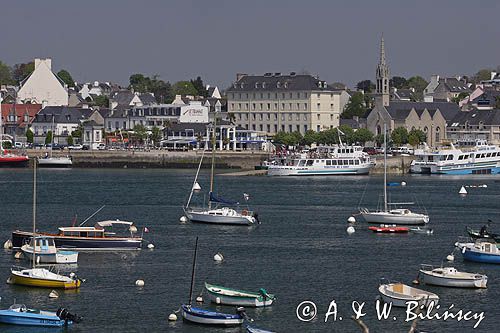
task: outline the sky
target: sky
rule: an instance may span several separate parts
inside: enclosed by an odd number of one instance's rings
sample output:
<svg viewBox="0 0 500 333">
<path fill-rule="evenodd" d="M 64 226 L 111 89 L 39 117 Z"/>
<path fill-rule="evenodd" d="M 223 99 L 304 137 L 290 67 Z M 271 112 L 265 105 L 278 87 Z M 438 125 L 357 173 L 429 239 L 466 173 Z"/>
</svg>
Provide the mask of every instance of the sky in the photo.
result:
<svg viewBox="0 0 500 333">
<path fill-rule="evenodd" d="M 380 36 L 384 36 L 388 62 L 392 75 L 408 77 L 419 74 L 428 80 L 431 74 L 448 75 L 473 74 L 483 68 L 496 68 L 500 63 L 500 1 L 440 0 L 429 1 L 355 0 L 250 0 L 246 1 L 234 0 L 89 0 L 83 1 L 59 0 L 3 0 L 0 5 L 0 60 L 10 65 L 30 61 L 36 57 L 51 57 L 53 70 L 67 69 L 77 82 L 110 81 L 126 85 L 131 74 L 159 75 L 163 80 L 173 82 L 201 76 L 205 83 L 225 88 L 231 85 L 238 73 L 261 75 L 267 72 L 308 72 L 328 82 L 342 82 L 352 87 L 359 81 L 366 79 L 374 80 L 376 65 L 378 61 Z"/>
</svg>

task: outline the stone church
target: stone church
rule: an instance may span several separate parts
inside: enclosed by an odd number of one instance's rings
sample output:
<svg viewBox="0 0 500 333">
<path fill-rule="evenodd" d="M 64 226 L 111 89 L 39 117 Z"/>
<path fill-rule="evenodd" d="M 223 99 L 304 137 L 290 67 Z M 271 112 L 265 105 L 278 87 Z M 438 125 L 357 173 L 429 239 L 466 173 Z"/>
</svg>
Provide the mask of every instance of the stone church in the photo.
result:
<svg viewBox="0 0 500 333">
<path fill-rule="evenodd" d="M 446 127 L 448 122 L 460 111 L 459 107 L 455 103 L 441 102 L 428 102 L 390 101 L 389 71 L 389 67 L 386 60 L 384 40 L 382 36 L 380 47 L 380 59 L 376 71 L 376 91 L 374 108 L 370 112 L 367 118 L 367 128 L 376 135 L 383 133 L 384 123 L 386 123 L 389 131 L 392 132 L 395 128 L 404 127 L 409 131 L 413 129 L 419 129 L 423 131 L 427 134 L 427 144 L 430 146 L 436 146 L 446 139 Z"/>
</svg>

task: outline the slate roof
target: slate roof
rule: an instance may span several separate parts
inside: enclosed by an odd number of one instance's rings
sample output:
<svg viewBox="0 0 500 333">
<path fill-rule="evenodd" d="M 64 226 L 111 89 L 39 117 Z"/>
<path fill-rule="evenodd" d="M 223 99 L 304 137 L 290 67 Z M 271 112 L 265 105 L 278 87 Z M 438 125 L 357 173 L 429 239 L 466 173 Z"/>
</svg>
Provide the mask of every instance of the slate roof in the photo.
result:
<svg viewBox="0 0 500 333">
<path fill-rule="evenodd" d="M 182 132 L 186 130 L 186 129 L 190 129 L 194 130 L 195 133 L 205 133 L 206 131 L 207 124 L 201 123 L 178 123 L 174 122 L 168 127 L 164 127 L 164 131 L 168 133 L 177 132 Z"/>
<path fill-rule="evenodd" d="M 458 80 L 455 78 L 440 78 L 439 82 L 440 84 L 444 84 L 447 88 L 448 91 L 453 92 L 470 92 L 470 89 L 464 81 Z"/>
<path fill-rule="evenodd" d="M 433 116 L 436 110 L 439 109 L 439 110 L 445 119 L 447 121 L 451 120 L 458 112 L 461 112 L 457 104 L 448 102 L 419 102 L 397 101 L 391 101 L 388 106 L 385 107 L 393 119 L 401 120 L 406 119 L 411 110 L 415 109 L 419 117 L 426 108 L 431 114 Z"/>
<path fill-rule="evenodd" d="M 247 75 L 244 76 L 234 83 L 231 87 L 227 89 L 228 92 L 249 91 L 297 91 L 324 90 L 328 91 L 333 90 L 327 86 L 326 82 L 318 79 L 310 75 L 280 75 L 272 74 L 263 76 Z"/>
<path fill-rule="evenodd" d="M 84 108 L 61 106 L 48 106 L 39 111 L 33 122 L 39 122 L 48 123 L 52 122 L 54 116 L 54 123 L 76 123 L 86 119 L 93 113 L 93 110 L 88 108 Z"/>
<path fill-rule="evenodd" d="M 408 99 L 406 100 L 411 100 L 414 96 L 414 92 L 410 89 L 397 89 L 390 92 L 394 95 L 395 99 L 403 100 Z"/>
<path fill-rule="evenodd" d="M 467 121 L 469 125 L 479 125 L 480 122 L 485 125 L 489 125 L 500 126 L 500 109 L 493 109 L 491 110 L 476 110 L 465 112 L 461 112 L 454 117 L 451 121 L 450 127 L 456 127 L 463 126 Z"/>
</svg>

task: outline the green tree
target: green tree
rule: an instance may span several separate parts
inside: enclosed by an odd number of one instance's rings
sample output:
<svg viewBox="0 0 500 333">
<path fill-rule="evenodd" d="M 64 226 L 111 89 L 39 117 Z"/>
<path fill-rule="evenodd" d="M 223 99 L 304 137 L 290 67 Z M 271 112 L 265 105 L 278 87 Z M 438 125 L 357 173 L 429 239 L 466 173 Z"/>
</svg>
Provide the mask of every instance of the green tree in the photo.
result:
<svg viewBox="0 0 500 333">
<path fill-rule="evenodd" d="M 426 133 L 419 129 L 413 129 L 409 132 L 408 137 L 408 143 L 413 146 L 416 146 L 426 141 Z"/>
<path fill-rule="evenodd" d="M 457 104 L 461 101 L 468 96 L 469 96 L 469 94 L 465 92 L 461 92 L 458 96 L 452 98 L 452 102 Z"/>
<path fill-rule="evenodd" d="M 397 76 L 393 76 L 390 80 L 390 86 L 399 89 L 403 89 L 408 87 L 408 83 L 406 79 L 403 77 Z"/>
<path fill-rule="evenodd" d="M 70 134 L 67 138 L 67 142 L 68 146 L 70 146 L 74 144 L 74 141 L 72 136 Z"/>
<path fill-rule="evenodd" d="M 309 131 L 306 131 L 302 139 L 301 144 L 308 146 L 310 146 L 318 141 L 318 133 L 312 130 L 307 130 Z"/>
<path fill-rule="evenodd" d="M 427 87 L 428 83 L 427 81 L 420 76 L 414 76 L 410 78 L 409 78 L 407 82 L 408 88 L 414 88 L 415 90 L 415 94 L 414 92 L 415 97 L 419 100 L 423 100 L 423 92 L 426 87 Z"/>
<path fill-rule="evenodd" d="M 129 89 L 142 93 L 148 92 L 153 93 L 158 103 L 169 103 L 173 101 L 174 96 L 172 90 L 171 84 L 160 79 L 158 75 L 154 75 L 152 78 L 144 76 L 143 74 L 134 74 L 129 77 Z"/>
<path fill-rule="evenodd" d="M 372 132 L 365 128 L 360 128 L 356 130 L 353 135 L 353 141 L 356 142 L 360 143 L 362 145 L 369 141 L 373 141 L 374 137 L 374 135 Z"/>
<path fill-rule="evenodd" d="M 500 109 L 500 96 L 496 96 L 495 99 L 495 107 L 496 109 Z"/>
<path fill-rule="evenodd" d="M 351 97 L 345 107 L 341 115 L 342 118 L 347 119 L 351 119 L 355 116 L 362 117 L 365 115 L 367 110 L 365 106 L 364 95 L 363 93 L 359 92 L 355 92 Z"/>
<path fill-rule="evenodd" d="M 198 96 L 207 97 L 208 97 L 208 91 L 206 88 L 204 83 L 200 76 L 199 76 L 194 80 L 190 80 L 191 83 L 196 90 Z"/>
<path fill-rule="evenodd" d="M 302 138 L 301 134 L 299 132 L 287 133 L 282 131 L 277 133 L 276 133 L 274 137 L 273 138 L 274 142 L 283 144 L 289 146 L 293 146 L 299 144 Z"/>
<path fill-rule="evenodd" d="M 135 126 L 133 130 L 140 142 L 140 143 L 144 143 L 144 141 L 147 137 L 147 128 L 143 125 L 142 125 L 139 124 Z"/>
<path fill-rule="evenodd" d="M 26 63 L 21 63 L 14 65 L 13 72 L 13 79 L 18 83 L 19 83 L 28 77 L 34 70 L 34 61 Z"/>
<path fill-rule="evenodd" d="M 108 97 L 104 95 L 99 95 L 101 96 L 96 96 L 94 99 L 94 103 L 96 106 L 103 107 L 109 107 L 109 99 Z"/>
<path fill-rule="evenodd" d="M 71 136 L 74 138 L 77 138 L 80 143 L 83 135 L 83 124 L 80 124 L 75 130 L 71 132 Z"/>
<path fill-rule="evenodd" d="M 159 128 L 155 126 L 151 129 L 152 135 L 151 133 L 151 138 L 155 147 L 159 146 L 159 144 L 162 138 L 162 134 L 160 128 Z"/>
<path fill-rule="evenodd" d="M 488 80 L 492 77 L 489 76 L 491 75 L 490 73 L 494 70 L 486 68 L 488 69 L 482 69 L 477 72 L 472 78 L 472 81 L 475 83 L 479 83 L 482 81 Z"/>
<path fill-rule="evenodd" d="M 172 86 L 172 90 L 175 96 L 176 95 L 193 95 L 193 96 L 197 95 L 197 91 L 196 89 L 190 81 L 178 81 Z"/>
<path fill-rule="evenodd" d="M 26 134 L 27 142 L 29 143 L 33 143 L 34 141 L 34 134 L 32 130 L 30 129 L 32 128 L 28 128 L 26 131 L 25 136 Z"/>
<path fill-rule="evenodd" d="M 12 78 L 12 74 L 11 70 L 9 66 L 0 61 L 0 84 L 9 85 L 10 85 L 15 83 L 13 79 Z"/>
<path fill-rule="evenodd" d="M 48 145 L 46 144 L 51 144 L 52 142 L 52 137 L 53 135 L 51 130 L 50 129 L 47 133 L 45 140 L 45 144 Z"/>
<path fill-rule="evenodd" d="M 375 136 L 374 140 L 377 144 L 379 146 L 383 146 L 384 142 L 384 136 L 383 134 L 379 134 Z"/>
<path fill-rule="evenodd" d="M 400 145 L 408 143 L 408 132 L 406 128 L 404 127 L 399 127 L 395 129 L 394 129 L 391 134 L 391 139 L 393 143 L 399 146 Z"/>
<path fill-rule="evenodd" d="M 75 85 L 75 83 L 71 75 L 67 70 L 63 69 L 57 73 L 57 76 L 69 87 L 74 87 Z"/>
<path fill-rule="evenodd" d="M 364 80 L 357 83 L 356 87 L 358 90 L 362 90 L 366 93 L 368 93 L 372 92 L 375 88 L 376 87 L 374 83 L 370 80 Z"/>
</svg>

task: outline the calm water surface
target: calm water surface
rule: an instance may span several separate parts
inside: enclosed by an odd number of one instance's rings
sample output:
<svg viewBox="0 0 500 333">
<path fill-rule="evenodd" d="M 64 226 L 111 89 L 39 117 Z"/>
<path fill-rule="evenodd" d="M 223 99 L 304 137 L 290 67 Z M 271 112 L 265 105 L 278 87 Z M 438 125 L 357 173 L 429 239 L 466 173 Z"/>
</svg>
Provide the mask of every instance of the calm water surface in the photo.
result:
<svg viewBox="0 0 500 333">
<path fill-rule="evenodd" d="M 404 322 L 405 310 L 393 310 L 390 320 L 377 321 L 374 304 L 380 277 L 409 283 L 415 279 L 420 263 L 440 265 L 452 250 L 457 237 L 463 235 L 466 225 L 479 226 L 490 217 L 497 222 L 496 230 L 500 232 L 499 178 L 492 176 L 477 176 L 469 178 L 430 176 L 391 177 L 391 181 L 406 181 L 409 186 L 389 188 L 395 201 L 413 200 L 413 193 L 428 211 L 435 235 L 375 235 L 368 231 L 366 225 L 358 225 L 355 234 L 347 236 L 346 220 L 357 208 L 361 199 L 364 206 L 375 208 L 381 192 L 382 177 L 269 178 L 265 177 L 217 177 L 217 188 L 221 194 L 241 200 L 243 191 L 251 195 L 251 204 L 259 213 L 262 224 L 256 227 L 207 226 L 178 222 L 193 179 L 194 170 L 39 170 L 37 228 L 44 231 L 55 231 L 58 226 L 69 225 L 75 216 L 81 221 L 105 203 L 106 207 L 92 221 L 117 218 L 136 222 L 137 226 L 147 226 L 151 232 L 145 237 L 157 247 L 132 253 L 80 254 L 77 273 L 86 280 L 80 291 L 61 292 L 61 298 L 54 300 L 48 298 L 49 290 L 6 285 L 10 266 L 17 263 L 10 251 L 0 250 L 0 306 L 5 309 L 15 300 L 36 308 L 53 309 L 63 306 L 85 317 L 82 323 L 61 331 L 74 332 L 244 332 L 243 328 L 216 328 L 192 325 L 179 320 L 171 324 L 166 318 L 188 298 L 194 241 L 200 235 L 200 241 L 195 292 L 200 294 L 204 281 L 254 291 L 262 287 L 279 297 L 274 306 L 264 309 L 247 309 L 257 326 L 280 332 L 359 332 L 358 326 L 350 319 L 352 301 L 366 302 L 364 320 L 373 332 L 407 332 L 410 324 Z M 475 331 L 472 321 L 423 321 L 418 327 L 429 332 L 497 332 L 500 319 L 500 266 L 465 263 L 457 253 L 454 266 L 467 271 L 485 273 L 489 276 L 488 290 L 451 289 L 426 286 L 422 288 L 439 294 L 442 306 L 484 312 L 486 318 Z M 0 242 L 5 242 L 14 228 L 31 229 L 32 174 L 30 170 L 5 170 L 0 170 Z M 317 304 L 319 315 L 313 322 L 301 323 L 295 316 L 296 306 L 304 300 L 312 300 Z M 331 300 L 335 300 L 342 320 L 324 322 L 324 315 Z M 488 188 L 470 189 L 468 197 L 462 198 L 457 194 L 461 184 L 487 184 Z M 0 332 L 51 332 L 58 331 L 0 326 Z M 205 303 L 203 307 L 232 312 L 233 308 Z M 221 264 L 216 264 L 212 258 L 220 250 L 227 259 Z M 139 278 L 145 280 L 145 288 L 135 288 L 134 281 Z M 200 183 L 206 190 L 208 178 L 205 171 Z"/>
</svg>

